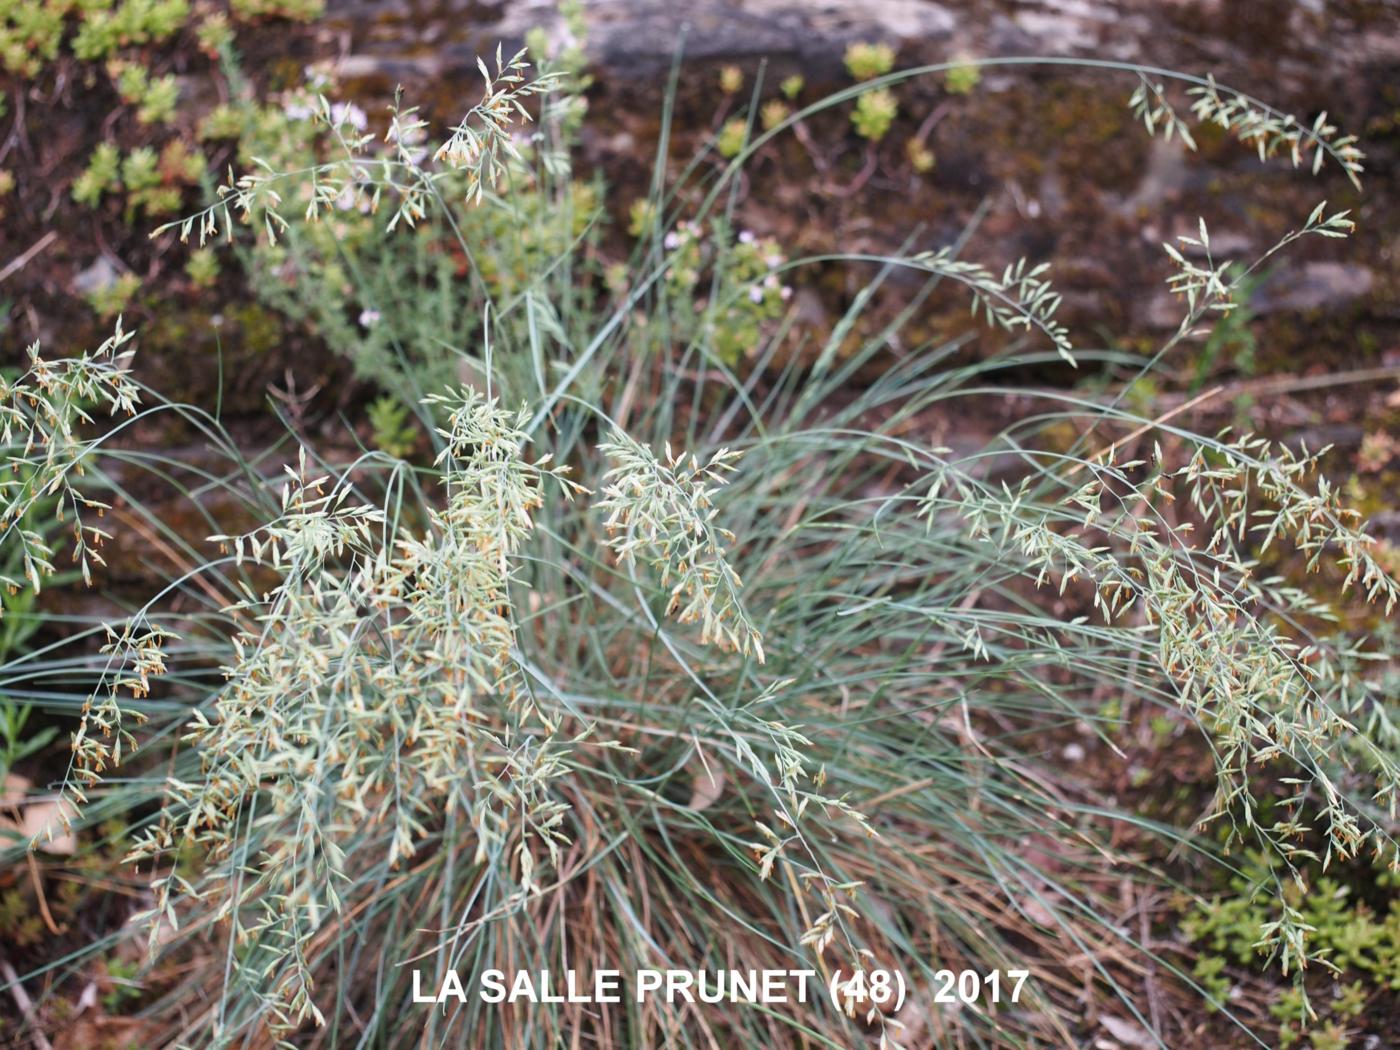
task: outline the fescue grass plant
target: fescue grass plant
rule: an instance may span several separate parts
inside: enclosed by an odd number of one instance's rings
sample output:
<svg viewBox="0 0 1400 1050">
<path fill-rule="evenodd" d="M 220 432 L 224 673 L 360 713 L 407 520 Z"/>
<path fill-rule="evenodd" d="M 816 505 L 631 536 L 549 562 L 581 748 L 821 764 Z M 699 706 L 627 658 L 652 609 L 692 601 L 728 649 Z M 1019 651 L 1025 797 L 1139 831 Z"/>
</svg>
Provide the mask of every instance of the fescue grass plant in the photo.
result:
<svg viewBox="0 0 1400 1050">
<path fill-rule="evenodd" d="M 99 515 L 116 503 L 187 565 L 144 604 L 5 665 L 5 690 L 78 717 L 68 791 L 90 821 L 125 812 L 150 906 L 115 938 L 143 929 L 155 960 L 180 952 L 193 961 L 146 1006 L 173 1046 L 624 1046 L 1073 1045 L 1089 995 L 1156 1031 L 1140 985 L 1144 962 L 1192 982 L 1122 914 L 1121 885 L 1163 877 L 1111 837 L 1116 821 L 1217 860 L 1191 828 L 1154 827 L 1068 775 L 1047 740 L 1101 721 L 1104 701 L 1177 713 L 1200 728 L 1219 790 L 1205 817 L 1267 855 L 1275 909 L 1258 947 L 1290 974 L 1314 960 L 1305 919 L 1282 889 L 1310 851 L 1393 862 L 1397 755 L 1351 721 L 1358 685 L 1342 643 L 1317 634 L 1327 606 L 1257 569 L 1258 547 L 1289 543 L 1389 610 L 1400 592 L 1311 454 L 1232 434 L 1208 436 L 1071 393 L 1049 394 L 1045 419 L 1076 419 L 1086 436 L 1066 452 L 1039 447 L 1034 428 L 1011 428 L 982 449 L 958 454 L 920 439 L 920 423 L 955 402 L 999 397 L 998 373 L 1025 363 L 1136 363 L 1074 343 L 1043 265 L 991 267 L 944 247 L 821 260 L 743 257 L 732 214 L 734 179 L 765 141 L 820 112 L 953 66 L 885 73 L 755 130 L 726 163 L 697 162 L 672 181 L 660 160 L 628 265 L 609 271 L 593 251 L 601 210 L 574 180 L 568 151 L 578 103 L 559 71 L 496 54 L 481 102 L 442 137 L 401 103 L 377 136 L 347 107 L 316 99 L 305 116 L 300 158 L 261 158 L 206 210 L 165 230 L 202 244 L 225 237 L 295 295 L 320 333 L 414 412 L 428 456 L 417 459 L 397 417 L 393 446 L 332 456 L 290 432 L 277 455 L 244 456 L 207 407 L 166 404 L 132 378 L 123 330 L 92 356 L 53 362 L 40 354 L 0 395 L 9 458 L 4 541 L 22 550 L 24 585 L 38 588 L 56 557 L 25 516 L 40 497 L 59 495 L 84 570 L 98 557 Z M 413 1004 L 409 971 L 773 967 L 831 972 L 892 966 L 911 982 L 904 1010 L 666 1004 Z M 1259 152 L 1359 171 L 1360 153 L 1323 120 L 1308 127 L 1213 82 L 1097 62 L 1143 80 L 1133 106 L 1149 128 L 1192 141 L 1171 91 L 1196 91 L 1195 119 L 1218 121 Z M 743 313 L 810 265 L 837 261 L 870 273 L 870 285 L 825 340 L 799 354 L 789 312 Z M 978 316 L 1019 340 L 1010 355 L 954 364 L 960 340 L 891 353 L 901 328 L 938 284 L 961 287 Z M 1227 309 L 1250 268 L 1214 258 L 1206 229 L 1164 255 L 1164 276 L 1183 297 L 1184 321 L 1164 353 Z M 1022 1000 L 949 1009 L 932 1001 L 935 970 L 1031 970 Z M 209 523 L 206 548 L 180 538 L 129 492 L 137 467 L 169 481 Z M 180 462 L 121 440 L 160 414 L 174 414 L 206 442 L 217 464 Z M 849 346 L 870 295 L 903 268 L 923 283 L 896 319 Z M 1346 234 L 1348 217 L 1320 206 L 1286 241 Z M 1282 817 L 1258 820 L 1257 793 L 1277 780 L 1293 786 Z M 97 409 L 134 417 L 88 437 Z M 207 509 L 217 493 L 242 519 L 223 523 Z M 743 354 L 723 334 L 738 316 Z"/>
</svg>

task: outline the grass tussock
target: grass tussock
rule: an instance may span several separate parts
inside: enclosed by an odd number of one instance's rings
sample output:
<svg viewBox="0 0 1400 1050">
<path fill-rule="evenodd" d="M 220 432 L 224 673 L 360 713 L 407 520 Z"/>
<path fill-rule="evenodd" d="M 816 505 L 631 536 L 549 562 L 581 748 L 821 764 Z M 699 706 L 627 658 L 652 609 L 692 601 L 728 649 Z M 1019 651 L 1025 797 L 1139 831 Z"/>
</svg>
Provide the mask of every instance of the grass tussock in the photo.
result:
<svg viewBox="0 0 1400 1050">
<path fill-rule="evenodd" d="M 1074 419 L 1083 437 L 1058 451 L 1023 426 L 961 453 L 922 441 L 920 420 L 995 395 L 998 372 L 1025 362 L 1094 364 L 1110 355 L 1072 343 L 1045 266 L 990 267 L 940 247 L 896 256 L 806 260 L 751 247 L 729 221 L 735 178 L 766 137 L 909 76 L 872 59 L 865 83 L 747 134 L 728 163 L 698 163 L 634 211 L 632 258 L 621 268 L 600 265 L 597 188 L 574 180 L 569 153 L 580 112 L 568 71 L 495 56 L 482 99 L 440 142 L 412 109 L 395 107 L 381 136 L 327 100 L 205 210 L 167 229 L 201 244 L 228 237 L 272 303 L 300 316 L 393 398 L 376 409 L 382 447 L 325 455 L 291 428 L 278 456 L 245 456 L 205 408 L 167 404 L 134 382 L 122 330 L 95 355 L 52 363 L 36 350 L 28 372 L 0 392 L 9 457 L 4 540 L 22 550 L 20 589 L 53 572 L 51 543 L 31 522 L 58 504 L 85 573 L 105 535 L 96 518 L 119 499 L 142 526 L 181 545 L 124 486 L 133 467 L 166 479 L 203 514 L 215 493 L 252 527 L 209 520 L 210 543 L 148 603 L 6 665 L 7 689 L 43 693 L 78 716 L 68 793 L 89 819 L 130 815 L 129 859 L 150 880 L 141 926 L 154 957 L 192 959 L 147 1012 L 171 1018 L 171 1045 L 618 1046 L 1071 1045 L 1088 996 L 1152 1026 L 1141 977 L 1148 970 L 1193 981 L 1124 915 L 1123 888 L 1160 879 L 1114 827 L 1211 853 L 1191 828 L 1152 827 L 1064 771 L 1056 734 L 1101 721 L 1105 703 L 1170 712 L 1200 728 L 1219 783 L 1206 817 L 1264 854 L 1273 910 L 1259 947 L 1291 974 L 1312 958 L 1306 919 L 1284 887 L 1313 852 L 1394 860 L 1395 754 L 1352 724 L 1358 687 L 1318 600 L 1256 571 L 1259 547 L 1290 543 L 1388 609 L 1400 593 L 1312 456 L 1246 436 L 1197 434 L 1111 404 L 1053 395 L 1042 422 Z M 682 1003 L 421 1006 L 410 1001 L 410 973 L 669 967 L 867 969 L 892 966 L 911 981 L 905 1009 L 702 1009 Z M 1194 82 L 1194 115 L 1178 114 L 1160 73 L 1121 67 L 1143 79 L 1132 104 L 1147 126 L 1191 142 L 1189 120 L 1217 121 L 1263 154 L 1360 170 L 1355 145 L 1324 124 L 1309 128 L 1210 81 Z M 917 304 L 941 284 L 961 288 L 979 317 L 1019 340 L 1012 355 L 955 365 L 956 342 L 891 350 Z M 1251 270 L 1214 258 L 1206 229 L 1163 259 L 1186 315 L 1163 353 L 1223 311 Z M 817 262 L 854 267 L 870 284 L 827 340 L 801 348 L 782 288 Z M 937 969 L 1031 970 L 1021 1001 L 944 1007 L 931 994 Z M 199 434 L 218 463 L 198 467 L 122 446 L 121 430 L 164 414 Z M 910 309 L 851 345 L 864 304 L 898 271 L 916 277 Z M 1280 244 L 1348 232 L 1348 217 L 1320 207 Z M 1295 786 L 1289 802 L 1259 819 L 1257 782 L 1267 775 Z M 90 438 L 99 410 L 136 416 Z"/>
</svg>

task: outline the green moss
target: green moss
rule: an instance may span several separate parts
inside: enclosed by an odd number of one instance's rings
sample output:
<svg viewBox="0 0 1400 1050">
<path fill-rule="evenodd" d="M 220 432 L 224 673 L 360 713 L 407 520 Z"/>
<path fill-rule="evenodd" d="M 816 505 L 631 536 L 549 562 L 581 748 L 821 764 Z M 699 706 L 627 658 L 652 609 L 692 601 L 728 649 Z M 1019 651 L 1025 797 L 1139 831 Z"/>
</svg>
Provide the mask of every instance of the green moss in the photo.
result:
<svg viewBox="0 0 1400 1050">
<path fill-rule="evenodd" d="M 647 235 L 652 231 L 656 218 L 656 209 L 652 201 L 648 198 L 638 198 L 629 206 L 627 231 L 633 238 L 641 238 Z"/>
<path fill-rule="evenodd" d="M 234 307 L 227 316 L 240 337 L 243 350 L 255 355 L 263 355 L 272 352 L 283 343 L 285 335 L 284 324 L 278 315 L 253 302 Z"/>
<path fill-rule="evenodd" d="M 913 171 L 921 175 L 929 173 L 935 168 L 936 158 L 933 152 L 921 138 L 910 138 L 906 143 L 905 149 L 907 158 Z"/>
<path fill-rule="evenodd" d="M 203 154 L 189 146 L 182 139 L 173 139 L 164 146 L 161 152 L 158 167 L 164 182 L 186 185 L 194 185 L 201 180 L 207 170 L 207 163 Z"/>
<path fill-rule="evenodd" d="M 127 192 L 127 222 L 133 221 L 138 211 L 149 217 L 156 217 L 177 212 L 183 194 L 163 170 L 162 157 L 149 147 L 140 147 L 127 156 L 122 165 L 122 181 Z M 183 167 L 187 160 L 180 159 L 175 162 Z"/>
<path fill-rule="evenodd" d="M 144 146 L 131 151 L 122 162 L 121 180 L 128 193 L 139 193 L 160 185 L 161 179 L 158 169 L 158 156 L 152 147 Z"/>
<path fill-rule="evenodd" d="M 71 44 L 74 56 L 87 61 L 96 61 L 109 57 L 121 48 L 167 40 L 180 30 L 189 18 L 188 0 L 126 0 L 118 6 L 96 0 L 78 4 L 83 11 L 83 19 Z"/>
<path fill-rule="evenodd" d="M 310 21 L 320 16 L 324 9 L 324 0 L 231 0 L 230 9 L 235 18 L 246 21 L 270 18 L 282 18 L 299 21 Z"/>
<path fill-rule="evenodd" d="M 999 176 L 1022 179 L 1054 171 L 1069 183 L 1127 193 L 1141 180 L 1151 139 L 1131 130 L 1131 117 L 1121 100 L 1091 84 L 1067 80 L 1055 80 L 1035 87 L 975 95 L 951 117 L 962 124 L 961 134 L 977 139 L 980 153 Z M 1072 196 L 1071 205 L 1101 216 L 1100 203 L 1093 193 L 1079 193 Z"/>
</svg>

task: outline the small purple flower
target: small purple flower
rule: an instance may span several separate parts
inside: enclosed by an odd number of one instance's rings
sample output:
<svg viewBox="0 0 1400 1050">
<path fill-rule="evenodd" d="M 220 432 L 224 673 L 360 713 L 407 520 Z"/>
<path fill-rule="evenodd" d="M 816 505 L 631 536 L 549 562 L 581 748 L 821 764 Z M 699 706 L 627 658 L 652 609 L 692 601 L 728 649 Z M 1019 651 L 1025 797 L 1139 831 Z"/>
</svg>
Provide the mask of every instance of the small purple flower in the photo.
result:
<svg viewBox="0 0 1400 1050">
<path fill-rule="evenodd" d="M 342 102 L 332 105 L 330 116 L 332 124 L 336 126 L 347 123 L 356 130 L 362 132 L 366 130 L 368 125 L 367 116 L 361 108 L 353 103 L 347 102 Z"/>
</svg>

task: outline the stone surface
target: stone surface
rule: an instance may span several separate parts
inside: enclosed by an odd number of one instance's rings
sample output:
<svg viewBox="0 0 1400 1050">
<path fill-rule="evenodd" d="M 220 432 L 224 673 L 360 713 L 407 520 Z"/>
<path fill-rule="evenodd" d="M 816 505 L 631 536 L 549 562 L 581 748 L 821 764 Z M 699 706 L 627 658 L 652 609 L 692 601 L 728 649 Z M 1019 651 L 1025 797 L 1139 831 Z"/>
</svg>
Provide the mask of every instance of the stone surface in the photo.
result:
<svg viewBox="0 0 1400 1050">
<path fill-rule="evenodd" d="M 100 255 L 89 265 L 75 275 L 72 282 L 74 290 L 79 294 L 86 296 L 103 291 L 115 283 L 120 275 L 118 268 L 106 255 Z"/>
<path fill-rule="evenodd" d="M 1276 69 L 1309 72 L 1323 58 L 1334 74 L 1400 60 L 1400 7 L 1392 3 L 1363 4 L 1329 0 L 941 0 L 584 0 L 591 36 L 589 51 L 606 75 L 650 75 L 669 64 L 680 41 L 691 59 L 788 58 L 826 68 L 838 63 L 846 45 L 855 40 L 889 42 L 925 56 L 936 53 L 947 59 L 964 52 L 982 57 L 1031 54 L 1195 65 L 1268 63 Z M 457 65 L 498 40 L 517 45 L 532 27 L 551 29 L 560 24 L 554 0 L 513 0 L 488 4 L 466 0 L 328 0 L 328 15 L 354 33 L 351 60 L 360 71 L 377 62 L 413 69 L 443 69 Z"/>
<path fill-rule="evenodd" d="M 1257 313 L 1314 311 L 1339 308 L 1370 293 L 1376 277 L 1370 267 L 1357 263 L 1319 261 L 1287 266 L 1273 275 L 1262 285 L 1252 305 Z"/>
</svg>

